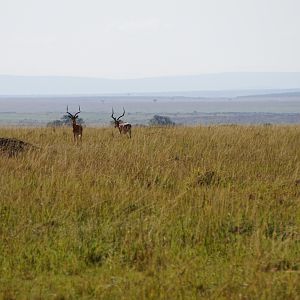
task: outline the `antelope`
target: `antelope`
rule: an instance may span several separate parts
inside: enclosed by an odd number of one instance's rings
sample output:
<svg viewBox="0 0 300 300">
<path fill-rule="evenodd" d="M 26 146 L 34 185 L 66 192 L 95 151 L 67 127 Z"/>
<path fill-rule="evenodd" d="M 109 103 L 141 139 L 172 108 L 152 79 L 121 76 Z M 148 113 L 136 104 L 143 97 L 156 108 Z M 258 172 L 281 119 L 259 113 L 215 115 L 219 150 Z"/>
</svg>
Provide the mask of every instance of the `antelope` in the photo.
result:
<svg viewBox="0 0 300 300">
<path fill-rule="evenodd" d="M 69 112 L 68 111 L 68 105 L 67 107 L 67 111 L 68 117 L 72 120 L 73 134 L 74 138 L 74 142 L 78 143 L 78 140 L 79 138 L 81 143 L 82 141 L 82 135 L 83 129 L 81 125 L 76 124 L 76 119 L 77 119 L 80 112 L 80 105 L 79 107 L 79 111 L 73 115 Z"/>
<path fill-rule="evenodd" d="M 118 128 L 121 135 L 122 134 L 129 134 L 129 138 L 131 138 L 131 127 L 132 127 L 130 123 L 124 122 L 121 120 L 120 120 L 125 114 L 125 110 L 123 106 L 123 114 L 117 118 L 115 117 L 114 116 L 114 111 L 112 107 L 112 113 L 111 117 L 114 121 L 115 128 Z"/>
</svg>

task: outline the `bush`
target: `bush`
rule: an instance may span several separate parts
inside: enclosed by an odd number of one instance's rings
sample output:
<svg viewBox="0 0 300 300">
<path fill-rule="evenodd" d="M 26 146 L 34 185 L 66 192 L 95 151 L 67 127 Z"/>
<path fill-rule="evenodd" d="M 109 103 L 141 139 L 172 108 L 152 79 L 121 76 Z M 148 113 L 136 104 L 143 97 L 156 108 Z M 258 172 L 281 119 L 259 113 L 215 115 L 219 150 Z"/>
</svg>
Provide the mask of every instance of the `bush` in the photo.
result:
<svg viewBox="0 0 300 300">
<path fill-rule="evenodd" d="M 156 125 L 171 126 L 175 125 L 175 121 L 174 123 L 169 117 L 165 116 L 154 115 L 154 116 L 151 120 L 150 118 L 149 124 L 152 125 Z"/>
</svg>

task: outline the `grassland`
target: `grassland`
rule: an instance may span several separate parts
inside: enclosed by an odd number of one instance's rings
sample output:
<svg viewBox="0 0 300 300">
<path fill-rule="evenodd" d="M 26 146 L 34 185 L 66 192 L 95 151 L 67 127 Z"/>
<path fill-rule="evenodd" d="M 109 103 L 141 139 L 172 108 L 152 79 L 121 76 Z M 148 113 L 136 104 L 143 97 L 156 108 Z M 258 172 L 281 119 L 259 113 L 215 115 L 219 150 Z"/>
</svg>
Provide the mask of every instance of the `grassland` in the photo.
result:
<svg viewBox="0 0 300 300">
<path fill-rule="evenodd" d="M 300 299 L 300 126 L 214 126 L 216 127 L 134 128 L 132 140 L 122 136 L 112 128 L 85 128 L 81 147 L 72 144 L 71 128 L 53 130 L 49 128 L 25 129 L 1 128 L 0 137 L 15 137 L 39 146 L 40 150 L 31 151 L 14 158 L 0 156 L 0 297 L 7 299 L 198 299 Z"/>
</svg>

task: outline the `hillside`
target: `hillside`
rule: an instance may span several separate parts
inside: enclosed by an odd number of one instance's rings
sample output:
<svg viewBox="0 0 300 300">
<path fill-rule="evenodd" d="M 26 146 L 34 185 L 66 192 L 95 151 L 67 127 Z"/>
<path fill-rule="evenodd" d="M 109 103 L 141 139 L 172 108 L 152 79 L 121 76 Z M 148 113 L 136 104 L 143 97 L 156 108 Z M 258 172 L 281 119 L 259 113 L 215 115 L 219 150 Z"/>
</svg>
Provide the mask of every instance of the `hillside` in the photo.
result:
<svg viewBox="0 0 300 300">
<path fill-rule="evenodd" d="M 228 73 L 165 77 L 133 79 L 108 79 L 79 77 L 39 76 L 16 76 L 0 75 L 0 95 L 63 95 L 86 94 L 90 95 L 101 94 L 140 94 L 150 93 L 156 95 L 177 95 L 215 97 L 247 95 L 259 93 L 264 90 L 270 90 L 266 93 L 274 92 L 279 90 L 296 89 L 300 89 L 300 73 Z"/>
</svg>

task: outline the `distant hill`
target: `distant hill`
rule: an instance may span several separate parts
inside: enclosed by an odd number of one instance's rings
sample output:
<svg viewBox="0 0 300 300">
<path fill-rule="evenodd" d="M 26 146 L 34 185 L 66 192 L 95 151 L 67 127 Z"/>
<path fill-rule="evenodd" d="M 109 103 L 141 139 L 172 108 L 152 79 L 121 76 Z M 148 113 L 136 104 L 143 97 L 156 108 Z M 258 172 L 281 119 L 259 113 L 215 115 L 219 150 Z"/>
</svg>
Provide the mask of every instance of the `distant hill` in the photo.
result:
<svg viewBox="0 0 300 300">
<path fill-rule="evenodd" d="M 233 97 L 260 94 L 269 94 L 287 92 L 285 91 L 300 92 L 300 72 L 272 73 L 260 72 L 262 73 L 231 73 L 209 74 L 190 76 L 158 77 L 154 78 L 130 79 L 109 79 L 78 77 L 40 76 L 20 76 L 0 75 L 0 95 L 102 95 L 110 95 L 115 94 L 132 95 L 141 95 L 146 94 L 172 96 L 182 96 L 223 97 Z"/>
<path fill-rule="evenodd" d="M 251 99 L 258 98 L 262 98 L 266 99 L 270 98 L 275 99 L 286 100 L 291 99 L 295 99 L 295 98 L 300 100 L 300 90 L 294 91 L 296 90 L 292 90 L 282 91 L 283 90 L 268 92 L 266 89 L 265 93 L 257 93 L 252 95 L 252 94 L 244 96 L 242 96 L 236 97 L 242 99 L 253 98 Z"/>
</svg>

